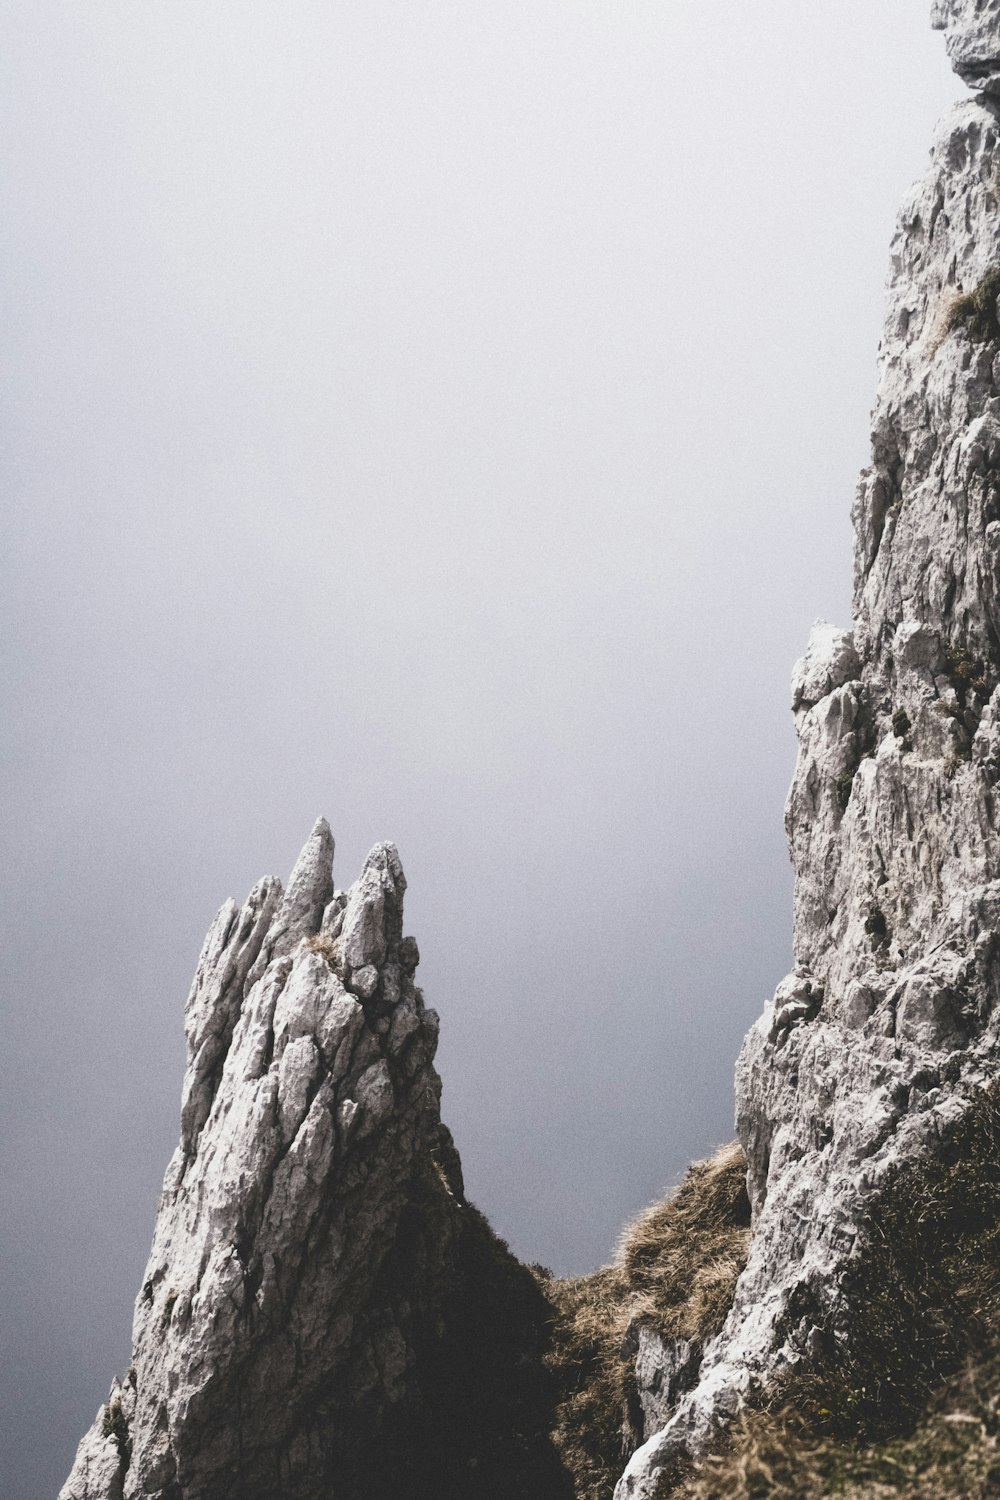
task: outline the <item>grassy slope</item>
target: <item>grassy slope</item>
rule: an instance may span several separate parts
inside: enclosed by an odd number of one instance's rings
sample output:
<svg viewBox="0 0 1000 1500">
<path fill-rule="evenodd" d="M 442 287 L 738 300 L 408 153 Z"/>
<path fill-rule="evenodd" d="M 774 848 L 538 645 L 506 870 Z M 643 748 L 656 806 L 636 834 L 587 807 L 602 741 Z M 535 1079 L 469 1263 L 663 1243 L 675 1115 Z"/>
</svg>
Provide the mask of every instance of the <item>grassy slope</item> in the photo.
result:
<svg viewBox="0 0 1000 1500">
<path fill-rule="evenodd" d="M 837 1319 L 816 1319 L 827 1348 L 816 1369 L 771 1393 L 768 1408 L 747 1412 L 724 1445 L 663 1487 L 672 1500 L 875 1500 L 1000 1500 L 1000 1084 L 981 1098 L 940 1159 L 912 1167 L 899 1177 L 872 1213 L 864 1246 L 844 1286 Z M 547 1362 L 561 1392 L 553 1437 L 579 1500 L 609 1500 L 629 1449 L 638 1441 L 634 1374 L 622 1346 L 635 1322 L 650 1323 L 667 1336 L 706 1339 L 721 1328 L 746 1254 L 748 1237 L 742 1154 L 732 1146 L 692 1169 L 677 1192 L 626 1229 L 614 1264 L 588 1277 L 542 1283 L 554 1311 L 553 1343 Z"/>
<path fill-rule="evenodd" d="M 720 1330 L 747 1253 L 749 1210 L 745 1189 L 745 1160 L 738 1146 L 724 1148 L 710 1161 L 693 1166 L 677 1192 L 641 1216 L 624 1232 L 614 1264 L 586 1277 L 542 1282 L 555 1311 L 553 1345 L 547 1360 L 563 1394 L 556 1413 L 555 1444 L 574 1481 L 577 1500 L 608 1500 L 630 1451 L 642 1437 L 636 1434 L 637 1403 L 632 1360 L 622 1349 L 630 1327 L 645 1322 L 669 1337 L 704 1340 Z"/>
<path fill-rule="evenodd" d="M 771 1396 L 771 1410 L 747 1413 L 723 1451 L 702 1461 L 682 1483 L 664 1491 L 678 1500 L 813 1500 L 833 1495 L 852 1500 L 982 1500 L 1000 1494 L 1000 1093 L 1000 1086 L 982 1095 L 940 1160 L 914 1166 L 901 1174 L 870 1217 L 865 1247 L 844 1286 L 843 1312 L 823 1329 L 827 1353 L 809 1379 L 790 1380 Z"/>
</svg>

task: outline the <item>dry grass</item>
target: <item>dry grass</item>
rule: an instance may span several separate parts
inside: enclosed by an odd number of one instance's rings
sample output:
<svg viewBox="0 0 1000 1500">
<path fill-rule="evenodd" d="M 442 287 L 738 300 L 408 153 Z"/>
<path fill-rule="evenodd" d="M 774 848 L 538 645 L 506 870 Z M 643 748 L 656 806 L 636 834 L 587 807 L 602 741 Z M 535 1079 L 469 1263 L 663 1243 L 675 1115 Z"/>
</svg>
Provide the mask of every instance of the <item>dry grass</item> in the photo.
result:
<svg viewBox="0 0 1000 1500">
<path fill-rule="evenodd" d="M 343 975 L 343 964 L 340 944 L 339 940 L 331 937 L 328 933 L 320 932 L 308 938 L 306 944 L 308 949 L 322 957 L 333 971 L 342 979 Z"/>
<path fill-rule="evenodd" d="M 1000 266 L 992 268 L 971 292 L 953 294 L 944 304 L 937 318 L 930 336 L 930 348 L 933 355 L 949 335 L 959 329 L 963 329 L 972 341 L 978 343 L 994 342 L 1000 337 L 1000 323 L 997 306 L 1000 295 Z"/>
<path fill-rule="evenodd" d="M 555 1312 L 553 1340 L 547 1363 L 557 1378 L 561 1399 L 555 1413 L 553 1439 L 565 1466 L 572 1476 L 577 1500 L 608 1500 L 628 1456 L 624 1431 L 636 1397 L 631 1361 L 622 1357 L 621 1346 L 629 1319 L 627 1285 L 619 1269 L 610 1266 L 587 1277 L 546 1283 L 545 1288 Z"/>
<path fill-rule="evenodd" d="M 563 1396 L 556 1413 L 555 1444 L 573 1478 L 577 1500 L 609 1500 L 629 1452 L 637 1440 L 638 1409 L 632 1357 L 622 1351 L 627 1332 L 638 1323 L 652 1326 L 668 1337 L 705 1340 L 721 1329 L 748 1251 L 749 1209 L 745 1186 L 746 1159 L 738 1146 L 727 1146 L 707 1162 L 694 1165 L 675 1194 L 644 1213 L 624 1231 L 614 1264 L 586 1277 L 543 1283 L 555 1311 L 553 1345 L 548 1359 Z"/>
<path fill-rule="evenodd" d="M 335 940 L 327 933 L 320 932 L 309 937 L 306 943 L 307 948 L 325 958 L 328 962 L 333 960 L 337 953 Z"/>
<path fill-rule="evenodd" d="M 664 1486 L 663 1495 L 671 1500 L 825 1500 L 836 1495 L 844 1500 L 979 1500 L 995 1500 L 1000 1493 L 1000 1416 L 998 1412 L 1000 1364 L 995 1358 L 984 1363 L 973 1362 L 945 1388 L 934 1407 L 909 1435 L 867 1445 L 820 1436 L 799 1413 L 744 1412 L 724 1453 L 701 1459 L 679 1486 Z"/>
<path fill-rule="evenodd" d="M 747 1260 L 750 1212 L 746 1191 L 746 1161 L 742 1149 L 736 1144 L 722 1148 L 711 1160 L 693 1165 L 675 1195 L 646 1211 L 623 1231 L 616 1259 L 625 1276 L 632 1299 L 631 1316 L 653 1324 L 666 1336 L 704 1340 L 720 1331 L 730 1307 L 736 1282 Z"/>
</svg>

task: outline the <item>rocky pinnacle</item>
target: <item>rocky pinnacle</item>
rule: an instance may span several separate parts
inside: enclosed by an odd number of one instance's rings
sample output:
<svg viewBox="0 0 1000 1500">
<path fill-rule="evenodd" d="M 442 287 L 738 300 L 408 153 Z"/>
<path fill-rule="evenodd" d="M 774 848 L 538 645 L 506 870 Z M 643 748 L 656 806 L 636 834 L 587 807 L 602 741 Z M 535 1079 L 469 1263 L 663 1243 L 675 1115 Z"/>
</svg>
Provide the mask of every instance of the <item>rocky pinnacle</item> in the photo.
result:
<svg viewBox="0 0 1000 1500">
<path fill-rule="evenodd" d="M 228 901 L 206 937 L 186 1008 L 187 1057 L 179 1145 L 167 1170 L 150 1257 L 135 1307 L 132 1362 L 83 1440 L 59 1500 L 362 1500 L 395 1492 L 422 1494 L 430 1464 L 442 1495 L 461 1491 L 448 1481 L 448 1463 L 490 1473 L 493 1422 L 544 1472 L 547 1451 L 530 1447 L 545 1415 L 502 1406 L 506 1338 L 528 1349 L 542 1321 L 535 1285 L 464 1200 L 459 1159 L 439 1115 L 440 1083 L 433 1065 L 439 1022 L 414 983 L 418 945 L 403 933 L 404 875 L 394 846 L 378 844 L 349 892 L 333 890 L 331 830 L 319 820 L 284 890 L 275 878 L 260 881 L 241 908 Z M 477 1357 L 491 1363 L 493 1410 L 476 1409 Z M 481 1306 L 480 1283 L 490 1282 L 491 1307 Z M 439 1430 L 448 1448 L 435 1451 Z"/>
<path fill-rule="evenodd" d="M 863 474 L 855 505 L 854 629 L 817 625 L 792 680 L 799 755 L 785 814 L 795 877 L 794 967 L 745 1041 L 736 1078 L 738 1132 L 749 1162 L 754 1240 L 728 1322 L 704 1360 L 698 1385 L 632 1458 L 616 1492 L 618 1497 L 651 1497 L 678 1454 L 703 1447 L 743 1403 L 785 1371 L 809 1367 L 822 1336 L 847 1336 L 839 1288 L 852 1258 L 864 1253 L 867 1214 L 881 1187 L 904 1165 L 940 1148 L 1000 1064 L 1000 687 L 1000 0 L 944 0 L 932 15 L 959 76 L 981 94 L 951 110 L 937 130 L 928 171 L 902 205 L 892 248 L 870 466 Z"/>
</svg>

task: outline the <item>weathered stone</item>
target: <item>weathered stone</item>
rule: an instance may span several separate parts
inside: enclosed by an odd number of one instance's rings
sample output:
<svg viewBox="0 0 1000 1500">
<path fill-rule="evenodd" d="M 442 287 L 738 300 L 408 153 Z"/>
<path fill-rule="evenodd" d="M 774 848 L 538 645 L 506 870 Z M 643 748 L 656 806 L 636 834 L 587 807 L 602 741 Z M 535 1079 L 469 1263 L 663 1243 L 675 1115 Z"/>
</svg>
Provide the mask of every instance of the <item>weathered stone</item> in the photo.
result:
<svg viewBox="0 0 1000 1500">
<path fill-rule="evenodd" d="M 873 1204 L 901 1170 L 942 1149 L 1000 1065 L 1000 177 L 1000 0 L 939 0 L 933 13 L 958 73 L 982 94 L 952 110 L 938 129 L 928 172 L 905 200 L 893 244 L 870 464 L 855 499 L 855 619 L 850 632 L 819 622 L 792 677 L 799 752 L 785 817 L 795 875 L 794 967 L 746 1039 L 737 1068 L 737 1128 L 747 1159 L 754 1239 L 724 1328 L 705 1343 L 671 1339 L 640 1322 L 631 1332 L 638 1401 L 634 1452 L 616 1494 L 650 1500 L 678 1456 L 696 1450 L 778 1376 L 816 1361 L 822 1328 L 848 1338 L 845 1269 L 863 1250 Z M 349 892 L 333 890 L 331 830 L 319 821 L 287 885 L 262 880 L 242 908 L 226 903 L 207 937 L 187 1005 L 181 1142 L 167 1173 L 150 1261 L 135 1312 L 132 1367 L 84 1439 L 60 1500 L 379 1500 L 384 1496 L 563 1495 L 566 1484 L 545 1441 L 545 1397 L 537 1385 L 547 1308 L 537 1288 L 464 1200 L 459 1156 L 439 1114 L 440 1084 L 433 1065 L 439 1022 L 414 983 L 418 946 L 402 934 L 404 875 L 393 845 L 378 845 Z"/>
<path fill-rule="evenodd" d="M 928 173 L 903 204 L 893 244 L 872 450 L 855 505 L 855 620 L 851 633 L 818 626 L 792 679 L 799 755 L 785 816 L 795 873 L 795 967 L 743 1045 L 736 1079 L 738 1135 L 747 1153 L 754 1229 L 750 1255 L 723 1333 L 704 1352 L 698 1384 L 666 1413 L 664 1427 L 633 1455 L 616 1494 L 648 1499 L 680 1453 L 697 1449 L 781 1371 L 810 1365 L 819 1346 L 819 1327 L 847 1328 L 840 1290 L 846 1264 L 864 1245 L 869 1212 L 880 1190 L 901 1168 L 940 1148 L 1000 1065 L 1000 835 L 998 831 L 1000 619 L 1000 330 L 992 272 L 1000 262 L 1000 103 L 985 95 L 950 111 L 938 129 Z M 954 0 L 935 12 L 957 70 L 978 88 L 1000 89 L 1000 3 Z"/>
<path fill-rule="evenodd" d="M 995 93 L 1000 92 L 1000 0 L 932 0 L 932 26 L 945 32 L 948 55 L 957 73 L 971 88 Z"/>
<path fill-rule="evenodd" d="M 841 630 L 823 621 L 817 621 L 811 632 L 805 655 L 794 666 L 792 681 L 792 706 L 794 712 L 813 707 L 837 688 L 859 677 L 861 667 L 851 632 Z"/>
<path fill-rule="evenodd" d="M 117 1381 L 113 1381 L 107 1403 L 98 1411 L 93 1425 L 80 1444 L 72 1471 L 60 1494 L 60 1500 L 88 1500 L 92 1496 L 107 1496 L 109 1500 L 122 1500 L 124 1479 L 129 1459 L 129 1427 L 134 1417 L 135 1401 L 135 1388 L 132 1380 L 126 1380 L 124 1387 Z"/>
<path fill-rule="evenodd" d="M 698 1341 L 665 1337 L 658 1329 L 642 1324 L 635 1332 L 634 1369 L 642 1426 L 639 1441 L 648 1439 L 662 1428 L 676 1407 L 680 1398 L 696 1384 L 701 1364 L 702 1344 Z"/>
</svg>

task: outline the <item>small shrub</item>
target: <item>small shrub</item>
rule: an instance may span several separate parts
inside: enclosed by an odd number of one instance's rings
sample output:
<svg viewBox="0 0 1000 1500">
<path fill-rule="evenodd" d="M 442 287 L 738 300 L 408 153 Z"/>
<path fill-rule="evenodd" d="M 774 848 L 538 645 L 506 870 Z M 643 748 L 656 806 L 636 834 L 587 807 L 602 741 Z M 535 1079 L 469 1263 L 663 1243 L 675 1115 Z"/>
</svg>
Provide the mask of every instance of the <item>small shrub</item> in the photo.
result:
<svg viewBox="0 0 1000 1500">
<path fill-rule="evenodd" d="M 934 351 L 953 332 L 962 329 L 973 343 L 987 343 L 1000 339 L 1000 319 L 998 315 L 998 300 L 1000 296 L 1000 265 L 991 269 L 971 292 L 956 293 L 945 305 L 938 320 L 933 339 Z"/>
<path fill-rule="evenodd" d="M 968 706 L 968 698 L 970 694 L 986 699 L 990 696 L 994 684 L 991 675 L 982 659 L 975 658 L 965 648 L 947 647 L 945 653 L 948 675 L 954 685 L 957 698 L 963 708 Z"/>
<path fill-rule="evenodd" d="M 104 1410 L 102 1425 L 102 1438 L 114 1437 L 120 1457 L 127 1463 L 131 1456 L 131 1441 L 128 1420 L 122 1407 L 120 1399 L 116 1396 L 111 1398 Z"/>
</svg>

